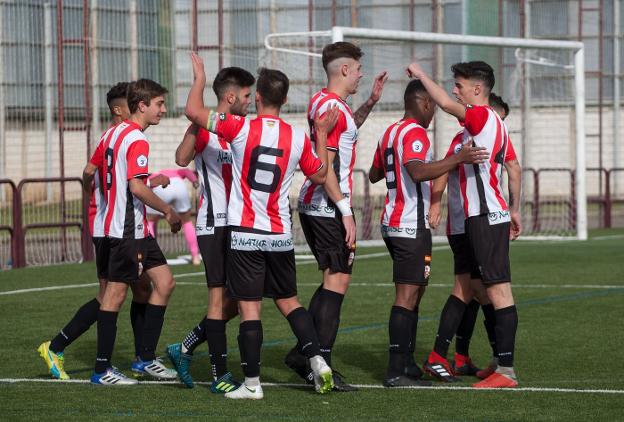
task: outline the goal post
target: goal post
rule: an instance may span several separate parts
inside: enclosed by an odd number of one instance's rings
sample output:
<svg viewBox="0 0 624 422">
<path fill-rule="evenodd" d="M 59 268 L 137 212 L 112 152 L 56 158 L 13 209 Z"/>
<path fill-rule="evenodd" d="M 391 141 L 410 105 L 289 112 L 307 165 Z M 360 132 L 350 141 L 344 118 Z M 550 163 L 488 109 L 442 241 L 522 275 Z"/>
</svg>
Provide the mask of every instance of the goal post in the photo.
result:
<svg viewBox="0 0 624 422">
<path fill-rule="evenodd" d="M 468 56 L 465 52 L 468 47 L 495 47 L 501 51 L 500 57 L 510 57 L 504 65 L 511 71 L 503 73 L 508 80 L 502 80 L 513 90 L 519 90 L 517 95 L 508 94 L 504 97 L 515 99 L 514 105 L 522 111 L 523 117 L 518 125 L 522 140 L 523 161 L 539 150 L 544 155 L 543 146 L 534 144 L 537 134 L 529 123 L 528 110 L 532 108 L 532 117 L 538 115 L 547 121 L 548 113 L 553 113 L 553 120 L 569 126 L 561 131 L 574 140 L 568 153 L 555 150 L 546 152 L 559 159 L 551 166 L 542 164 L 536 175 L 548 171 L 562 180 L 549 183 L 569 183 L 571 187 L 567 200 L 570 209 L 566 212 L 564 206 L 551 199 L 542 202 L 543 208 L 552 210 L 553 214 L 568 214 L 571 221 L 564 235 L 539 229 L 539 222 L 533 221 L 533 230 L 528 230 L 535 238 L 573 238 L 587 240 L 586 140 L 585 127 L 585 89 L 584 46 L 583 42 L 524 38 L 497 37 L 345 27 L 336 26 L 327 31 L 277 33 L 266 35 L 265 42 L 267 55 L 279 54 L 277 65 L 283 67 L 290 76 L 287 61 L 295 63 L 291 72 L 303 72 L 303 64 L 308 63 L 311 80 L 313 68 L 317 69 L 322 46 L 328 43 L 346 40 L 361 43 L 366 56 L 363 61 L 377 59 L 385 65 L 390 62 L 396 62 L 394 67 L 405 66 L 418 55 L 419 51 L 432 51 L 438 46 L 462 46 L 458 51 L 443 51 L 444 58 L 451 62 L 482 59 L 474 55 Z M 527 190 L 538 192 L 539 177 L 535 177 L 535 184 L 525 177 Z M 558 120 L 554 115 L 563 109 L 569 112 L 571 122 L 567 123 L 560 115 Z M 404 46 L 404 54 L 390 52 L 399 45 Z M 370 48 L 372 55 L 366 48 L 367 43 L 372 43 Z M 527 97 L 532 90 L 536 98 Z M 527 221 L 531 220 L 532 210 L 527 216 Z M 399 92 L 397 88 L 392 95 L 397 96 Z M 532 208 L 539 206 L 533 201 Z M 559 133 L 551 132 L 553 138 Z M 496 92 L 500 85 L 497 79 Z M 542 128 L 539 136 L 544 136 Z"/>
</svg>

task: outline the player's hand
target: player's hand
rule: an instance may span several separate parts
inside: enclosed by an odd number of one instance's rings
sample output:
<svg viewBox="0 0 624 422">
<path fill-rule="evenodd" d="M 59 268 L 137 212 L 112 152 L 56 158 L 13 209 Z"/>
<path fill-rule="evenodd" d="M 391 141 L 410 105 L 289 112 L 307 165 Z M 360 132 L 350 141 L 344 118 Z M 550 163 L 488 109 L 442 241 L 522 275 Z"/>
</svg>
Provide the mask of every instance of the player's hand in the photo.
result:
<svg viewBox="0 0 624 422">
<path fill-rule="evenodd" d="M 334 127 L 337 121 L 340 112 L 338 106 L 335 104 L 327 108 L 327 110 L 321 116 L 317 110 L 316 115 L 314 119 L 314 123 L 315 133 L 322 133 L 329 134 Z"/>
<path fill-rule="evenodd" d="M 481 164 L 489 159 L 489 153 L 485 147 L 478 146 L 474 147 L 466 144 L 465 143 L 457 154 L 458 159 L 461 163 L 472 164 Z"/>
<path fill-rule="evenodd" d="M 416 79 L 420 79 L 423 74 L 425 73 L 422 68 L 418 63 L 414 62 L 409 65 L 408 66 L 406 70 L 407 76 L 410 78 Z"/>
<path fill-rule="evenodd" d="M 515 212 L 511 211 L 510 214 L 511 221 L 510 228 L 510 240 L 513 241 L 517 239 L 520 235 L 522 231 L 521 217 L 519 212 Z"/>
<path fill-rule="evenodd" d="M 440 202 L 434 202 L 436 203 L 431 203 L 430 206 L 428 217 L 428 221 L 431 228 L 433 229 L 437 228 L 440 222 L 441 218 L 441 209 Z"/>
<path fill-rule="evenodd" d="M 369 99 L 373 104 L 377 103 L 380 99 L 382 94 L 385 83 L 389 77 L 387 71 L 383 71 L 376 76 L 373 82 L 372 90 Z"/>
<path fill-rule="evenodd" d="M 173 233 L 177 233 L 181 228 L 181 220 L 179 216 L 175 210 L 171 207 L 169 207 L 169 208 L 164 214 L 165 218 L 169 224 L 171 229 L 172 234 Z"/>
<path fill-rule="evenodd" d="M 170 184 L 170 180 L 168 176 L 161 174 L 159 174 L 150 179 L 150 187 L 153 188 L 159 186 L 165 188 Z"/>
<path fill-rule="evenodd" d="M 354 249 L 356 240 L 356 227 L 354 218 L 351 214 L 351 216 L 343 216 L 342 221 L 346 231 L 345 240 L 346 244 L 349 249 Z"/>
<path fill-rule="evenodd" d="M 202 59 L 197 53 L 193 52 L 191 54 L 192 69 L 193 71 L 193 76 L 194 80 L 201 79 L 201 78 L 205 79 L 205 75 L 204 64 Z"/>
</svg>

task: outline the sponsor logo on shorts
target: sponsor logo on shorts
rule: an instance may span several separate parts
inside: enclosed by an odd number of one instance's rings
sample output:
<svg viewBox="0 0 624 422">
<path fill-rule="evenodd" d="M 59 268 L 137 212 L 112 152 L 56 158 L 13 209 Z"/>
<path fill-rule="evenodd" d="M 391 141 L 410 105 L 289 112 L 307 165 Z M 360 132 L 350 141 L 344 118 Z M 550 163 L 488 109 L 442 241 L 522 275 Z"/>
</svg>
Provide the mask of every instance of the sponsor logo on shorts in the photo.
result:
<svg viewBox="0 0 624 422">
<path fill-rule="evenodd" d="M 488 214 L 489 225 L 494 225 L 503 223 L 511 221 L 510 220 L 510 214 L 508 210 L 504 210 L 506 211 L 498 211 L 492 212 Z"/>
<path fill-rule="evenodd" d="M 289 251 L 294 248 L 294 243 L 291 234 L 280 234 L 270 235 L 251 233 L 243 233 L 233 231 L 231 234 L 231 248 L 236 250 L 249 251 L 261 251 L 274 252 Z"/>
<path fill-rule="evenodd" d="M 424 276 L 425 280 L 428 280 L 430 276 L 431 268 L 431 257 L 430 255 L 426 255 L 425 258 L 424 263 L 425 261 L 424 272 Z"/>
<path fill-rule="evenodd" d="M 382 237 L 396 237 L 416 239 L 417 235 L 417 230 L 412 227 L 393 227 L 382 225 L 381 230 Z"/>
<path fill-rule="evenodd" d="M 210 235 L 214 234 L 215 230 L 215 227 L 199 226 L 198 224 L 196 227 L 196 235 Z"/>
<path fill-rule="evenodd" d="M 331 217 L 335 216 L 335 208 L 327 205 L 307 204 L 299 202 L 298 207 L 299 212 L 307 215 L 325 217 Z"/>
</svg>

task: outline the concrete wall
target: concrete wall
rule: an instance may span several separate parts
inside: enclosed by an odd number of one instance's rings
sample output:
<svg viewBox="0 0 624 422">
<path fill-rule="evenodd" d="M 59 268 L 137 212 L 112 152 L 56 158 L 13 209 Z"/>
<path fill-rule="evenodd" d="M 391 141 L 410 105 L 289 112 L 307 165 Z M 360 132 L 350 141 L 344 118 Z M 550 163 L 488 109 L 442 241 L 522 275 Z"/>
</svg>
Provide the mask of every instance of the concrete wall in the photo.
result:
<svg viewBox="0 0 624 422">
<path fill-rule="evenodd" d="M 539 168 L 554 167 L 574 168 L 574 116 L 573 109 L 556 108 L 532 109 L 530 117 L 530 141 L 527 146 L 527 167 Z M 45 177 L 45 133 L 43 128 L 8 123 L 6 130 L 6 156 L 2 157 L 6 171 L 5 176 L 17 182 L 24 178 Z M 188 124 L 184 117 L 165 118 L 158 126 L 149 127 L 147 134 L 151 144 L 150 170 L 175 167 L 174 152 Z M 380 135 L 387 126 L 402 116 L 400 112 L 372 112 L 360 131 L 357 153 L 356 168 L 367 171 L 370 166 L 376 144 Z M 84 132 L 66 132 L 64 136 L 65 144 L 65 176 L 80 176 L 87 159 L 85 136 Z M 435 154 L 438 159 L 443 157 L 450 141 L 459 128 L 455 120 L 440 111 L 434 123 L 438 128 L 435 135 Z M 598 114 L 596 108 L 588 107 L 585 120 L 587 135 L 587 167 L 598 167 L 598 138 L 592 135 L 598 133 Z M 540 187 L 543 194 L 565 195 L 569 192 L 570 176 L 561 172 L 540 179 Z M 611 113 L 608 109 L 603 115 L 603 167 L 612 168 L 615 160 L 613 153 Z M 523 150 L 520 131 L 521 117 L 519 110 L 512 110 L 507 122 L 511 132 L 516 151 L 521 155 Z M 52 138 L 52 176 L 59 175 L 58 130 Z M 588 195 L 598 195 L 599 187 L 597 173 L 588 173 Z M 307 128 L 307 123 L 303 114 L 287 115 L 283 118 L 296 125 Z M 361 193 L 365 179 L 359 174 L 354 177 L 355 189 Z M 381 194 L 385 193 L 383 183 L 371 187 L 371 194 Z M 619 164 L 624 168 L 624 146 L 619 149 Z M 624 197 L 624 181 L 617 184 L 617 194 Z M 532 192 L 532 182 L 528 179 L 525 184 L 525 193 Z M 299 189 L 301 182 L 301 177 L 292 184 L 295 192 Z M 92 146 L 97 142 L 98 134 L 92 138 Z M 434 139 L 433 130 L 430 137 Z"/>
</svg>

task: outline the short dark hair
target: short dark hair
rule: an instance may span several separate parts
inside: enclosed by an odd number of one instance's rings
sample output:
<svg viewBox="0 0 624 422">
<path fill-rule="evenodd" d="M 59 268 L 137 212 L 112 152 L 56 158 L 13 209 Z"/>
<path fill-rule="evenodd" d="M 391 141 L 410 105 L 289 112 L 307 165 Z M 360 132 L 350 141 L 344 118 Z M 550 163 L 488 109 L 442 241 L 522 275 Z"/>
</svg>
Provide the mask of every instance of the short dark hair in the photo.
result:
<svg viewBox="0 0 624 422">
<path fill-rule="evenodd" d="M 422 80 L 416 79 L 412 79 L 408 84 L 405 90 L 404 95 L 404 103 L 407 104 L 410 100 L 413 95 L 418 93 L 427 92 L 424 86 L 421 81 Z"/>
<path fill-rule="evenodd" d="M 125 100 L 127 96 L 127 92 L 129 83 L 127 82 L 120 82 L 115 85 L 107 92 L 106 97 L 106 101 L 109 108 L 112 113 L 112 102 L 118 99 L 123 99 Z"/>
<path fill-rule="evenodd" d="M 139 79 L 139 80 L 129 83 L 128 87 L 127 96 L 128 105 L 130 113 L 134 113 L 138 110 L 138 106 L 141 101 L 148 105 L 153 98 L 166 94 L 168 90 L 153 80 L 147 79 Z"/>
<path fill-rule="evenodd" d="M 334 42 L 336 43 L 329 44 L 324 47 L 322 53 L 322 60 L 323 68 L 327 71 L 328 64 L 333 61 L 340 58 L 351 58 L 355 60 L 359 60 L 364 54 L 361 49 L 357 46 L 349 42 Z"/>
<path fill-rule="evenodd" d="M 289 79 L 284 73 L 278 70 L 274 69 L 261 68 L 258 70 L 257 89 L 261 96 L 263 105 L 270 106 L 281 107 L 286 100 L 289 88 Z"/>
<path fill-rule="evenodd" d="M 499 96 L 494 93 L 490 93 L 489 96 L 489 104 L 492 108 L 496 110 L 500 110 L 504 111 L 506 118 L 509 114 L 510 109 L 508 104 Z"/>
<path fill-rule="evenodd" d="M 233 85 L 240 88 L 252 86 L 255 82 L 254 76 L 246 70 L 239 67 L 227 67 L 220 70 L 216 76 L 213 83 L 213 90 L 218 99 L 220 100 L 228 88 Z"/>
<path fill-rule="evenodd" d="M 490 65 L 482 61 L 473 61 L 469 62 L 464 62 L 456 63 L 450 67 L 454 77 L 462 77 L 467 79 L 478 80 L 484 83 L 489 93 L 494 88 L 495 80 L 494 71 Z"/>
</svg>

